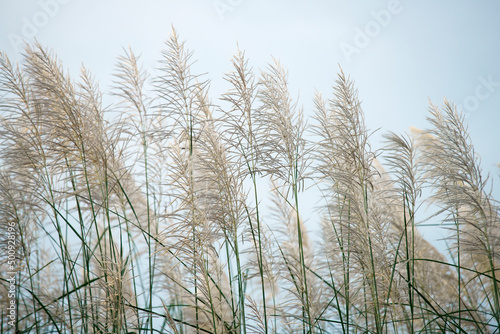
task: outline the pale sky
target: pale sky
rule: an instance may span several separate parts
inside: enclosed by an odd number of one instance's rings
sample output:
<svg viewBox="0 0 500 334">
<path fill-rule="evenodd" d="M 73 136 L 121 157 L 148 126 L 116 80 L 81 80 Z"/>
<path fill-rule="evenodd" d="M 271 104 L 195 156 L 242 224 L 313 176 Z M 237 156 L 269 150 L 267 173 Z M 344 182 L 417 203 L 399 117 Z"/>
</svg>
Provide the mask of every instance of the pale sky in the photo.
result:
<svg viewBox="0 0 500 334">
<path fill-rule="evenodd" d="M 483 171 L 491 173 L 495 183 L 500 182 L 497 165 L 500 161 L 500 57 L 500 1 L 421 1 L 399 0 L 355 1 L 228 0 L 148 0 L 144 1 L 90 0 L 30 0 L 14 1 L 0 0 L 0 49 L 13 60 L 20 60 L 20 40 L 31 42 L 36 38 L 42 45 L 52 48 L 71 73 L 77 74 L 82 63 L 100 80 L 102 91 L 108 90 L 117 58 L 125 47 L 130 46 L 141 58 L 147 67 L 154 67 L 160 58 L 160 51 L 174 26 L 198 60 L 194 72 L 207 73 L 212 80 L 211 95 L 214 100 L 225 88 L 221 76 L 231 68 L 229 61 L 239 45 L 246 53 L 254 69 L 262 68 L 275 57 L 289 70 L 289 79 L 292 96 L 299 96 L 307 114 L 312 114 L 312 100 L 315 89 L 329 97 L 340 65 L 355 81 L 366 117 L 367 126 L 372 130 L 381 128 L 373 137 L 375 148 L 382 134 L 388 131 L 405 132 L 411 125 L 425 129 L 429 100 L 440 105 L 444 97 L 462 106 L 468 114 L 467 121 L 474 144 L 482 159 Z M 500 194 L 500 186 L 495 185 L 495 194 Z"/>
</svg>

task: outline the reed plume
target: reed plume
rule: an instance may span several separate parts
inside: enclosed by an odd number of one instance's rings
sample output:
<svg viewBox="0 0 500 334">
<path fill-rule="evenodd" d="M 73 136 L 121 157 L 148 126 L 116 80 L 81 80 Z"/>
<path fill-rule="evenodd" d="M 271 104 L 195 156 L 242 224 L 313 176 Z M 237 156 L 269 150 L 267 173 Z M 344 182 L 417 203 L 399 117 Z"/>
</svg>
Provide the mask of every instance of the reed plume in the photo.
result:
<svg viewBox="0 0 500 334">
<path fill-rule="evenodd" d="M 262 71 L 254 71 L 243 50 L 237 50 L 224 77 L 228 89 L 217 99 L 210 99 L 210 81 L 193 71 L 194 56 L 174 30 L 164 46 L 155 76 L 143 69 L 140 58 L 127 48 L 118 59 L 110 96 L 104 95 L 86 67 L 74 82 L 53 53 L 37 44 L 26 48 L 22 65 L 12 64 L 5 53 L 0 53 L 0 91 L 5 93 L 0 102 L 0 242 L 0 273 L 2 317 L 13 299 L 17 306 L 16 323 L 0 322 L 2 333 L 10 329 L 20 333 L 338 333 L 415 333 L 460 332 L 497 333 L 500 320 L 499 270 L 500 255 L 499 207 L 491 192 L 491 180 L 483 174 L 462 117 L 453 104 L 446 101 L 441 109 L 431 104 L 428 130 L 414 131 L 409 135 L 387 134 L 383 146 L 373 149 L 355 83 L 340 69 L 331 97 L 325 100 L 319 92 L 314 99 L 314 119 L 309 126 L 300 103 L 291 97 L 287 72 L 276 59 Z M 423 223 L 447 227 L 446 246 L 437 246 L 425 239 L 419 227 Z M 16 278 L 14 294 L 6 277 L 13 272 Z M 310 195 L 317 200 L 311 208 L 304 199 Z"/>
</svg>

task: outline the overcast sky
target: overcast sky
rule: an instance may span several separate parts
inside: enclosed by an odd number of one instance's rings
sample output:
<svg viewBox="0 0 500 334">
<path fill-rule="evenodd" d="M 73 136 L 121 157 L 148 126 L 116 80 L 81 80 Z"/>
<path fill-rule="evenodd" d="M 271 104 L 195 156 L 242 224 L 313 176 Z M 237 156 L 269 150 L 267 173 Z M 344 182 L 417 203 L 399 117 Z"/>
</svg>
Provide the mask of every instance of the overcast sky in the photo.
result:
<svg viewBox="0 0 500 334">
<path fill-rule="evenodd" d="M 0 0 L 0 48 L 13 60 L 20 60 L 23 39 L 30 43 L 35 37 L 41 44 L 53 49 L 71 73 L 77 74 L 82 63 L 100 80 L 104 92 L 109 87 L 117 56 L 123 54 L 123 47 L 130 46 L 141 58 L 147 67 L 154 67 L 173 25 L 198 60 L 194 70 L 200 73 L 207 72 L 212 82 L 213 100 L 224 88 L 221 76 L 231 68 L 229 60 L 238 47 L 245 50 L 254 68 L 263 67 L 275 57 L 288 69 L 292 95 L 299 96 L 307 114 L 311 113 L 312 99 L 315 89 L 328 97 L 340 66 L 356 81 L 369 129 L 382 129 L 373 137 L 376 142 L 385 131 L 404 132 L 412 125 L 425 129 L 429 100 L 440 105 L 444 97 L 462 106 L 467 115 L 470 132 L 485 171 L 492 173 L 496 183 L 500 182 L 496 165 L 500 160 L 500 27 L 500 1 L 435 1 L 385 0 L 381 1 L 311 0 L 307 1 L 277 0 L 149 0 L 145 1 L 75 0 L 30 0 L 14 1 Z"/>
</svg>

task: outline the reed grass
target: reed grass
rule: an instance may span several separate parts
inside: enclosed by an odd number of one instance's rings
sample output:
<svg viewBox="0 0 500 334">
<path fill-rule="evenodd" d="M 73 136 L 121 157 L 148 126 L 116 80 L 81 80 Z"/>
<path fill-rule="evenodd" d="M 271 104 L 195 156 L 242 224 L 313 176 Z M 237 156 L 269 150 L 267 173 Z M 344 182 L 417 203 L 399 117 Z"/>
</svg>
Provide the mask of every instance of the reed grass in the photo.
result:
<svg viewBox="0 0 500 334">
<path fill-rule="evenodd" d="M 16 324 L 7 322 L 8 282 L 7 252 L 1 252 L 1 332 L 35 333 L 500 333 L 500 229 L 499 206 L 491 194 L 491 180 L 481 172 L 479 159 L 474 150 L 463 118 L 452 103 L 429 107 L 429 128 L 401 135 L 388 132 L 380 149 L 373 150 L 355 84 L 341 69 L 328 99 L 318 93 L 314 100 L 314 116 L 307 124 L 303 109 L 291 98 L 286 71 L 276 60 L 260 72 L 254 72 L 242 50 L 238 50 L 231 61 L 232 70 L 224 76 L 229 90 L 213 102 L 209 97 L 210 83 L 192 71 L 193 54 L 173 31 L 162 53 L 157 77 L 149 78 L 131 49 L 118 58 L 111 97 L 116 102 L 105 108 L 101 91 L 89 71 L 83 67 L 78 81 L 71 80 L 54 54 L 37 44 L 26 48 L 22 65 L 12 64 L 6 54 L 0 53 L 0 90 L 5 94 L 0 103 L 0 228 L 2 249 L 7 249 L 7 235 L 15 225 Z M 438 249 L 421 235 L 418 224 L 429 220 L 449 228 L 446 239 L 447 249 Z M 304 196 L 317 196 L 316 207 L 305 206 Z"/>
</svg>

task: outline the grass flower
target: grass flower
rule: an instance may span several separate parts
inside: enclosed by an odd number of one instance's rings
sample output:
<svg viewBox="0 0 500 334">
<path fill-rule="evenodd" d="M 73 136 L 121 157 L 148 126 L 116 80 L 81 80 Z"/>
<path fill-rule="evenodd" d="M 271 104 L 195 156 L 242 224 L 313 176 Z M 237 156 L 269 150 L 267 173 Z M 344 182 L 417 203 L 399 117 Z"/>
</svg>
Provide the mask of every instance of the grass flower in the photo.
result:
<svg viewBox="0 0 500 334">
<path fill-rule="evenodd" d="M 291 98 L 286 70 L 275 60 L 264 70 L 255 73 L 241 49 L 231 58 L 231 70 L 223 76 L 229 89 L 217 99 L 210 99 L 210 82 L 192 71 L 193 56 L 174 30 L 162 52 L 157 76 L 152 78 L 142 69 L 140 59 L 130 49 L 118 58 L 109 107 L 103 107 L 104 94 L 85 67 L 76 81 L 70 78 L 54 54 L 37 44 L 26 48 L 22 65 L 12 64 L 5 53 L 0 53 L 0 90 L 5 94 L 0 103 L 0 246 L 11 251 L 0 254 L 2 320 L 11 301 L 15 300 L 17 316 L 15 325 L 0 321 L 1 332 L 13 329 L 18 333 L 416 333 L 457 332 L 498 333 L 500 321 L 500 223 L 498 203 L 492 196 L 490 177 L 484 176 L 462 118 L 454 106 L 446 101 L 441 108 L 431 105 L 428 130 L 413 129 L 410 135 L 386 134 L 384 146 L 374 151 L 355 84 L 341 69 L 330 97 L 325 100 L 319 92 L 314 99 L 314 116 L 309 126 L 301 106 Z M 418 225 L 427 222 L 448 227 L 445 250 L 426 241 Z M 13 272 L 17 280 L 12 296 L 7 274 Z M 316 196 L 316 207 L 307 207 L 304 196 Z"/>
</svg>

